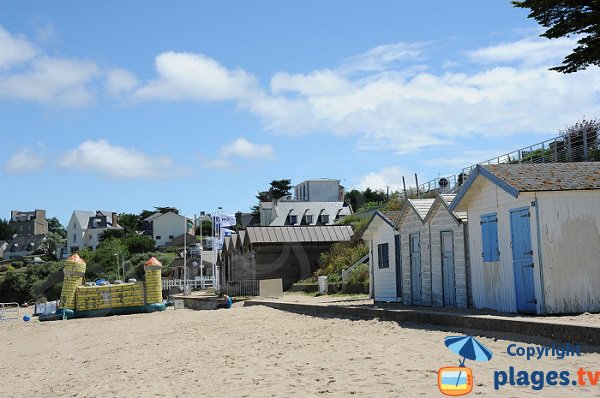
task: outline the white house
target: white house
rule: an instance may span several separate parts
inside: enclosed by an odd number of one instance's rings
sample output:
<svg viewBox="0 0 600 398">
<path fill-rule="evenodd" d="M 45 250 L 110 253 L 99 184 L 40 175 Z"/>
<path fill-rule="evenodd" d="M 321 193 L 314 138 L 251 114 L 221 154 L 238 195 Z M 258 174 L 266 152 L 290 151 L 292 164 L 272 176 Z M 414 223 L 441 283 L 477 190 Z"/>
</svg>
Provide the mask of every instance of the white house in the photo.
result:
<svg viewBox="0 0 600 398">
<path fill-rule="evenodd" d="M 432 305 L 432 282 L 429 240 L 429 229 L 425 226 L 424 221 L 435 199 L 409 199 L 404 207 L 394 229 L 399 230 L 401 242 L 402 283 L 403 303 L 415 305 Z"/>
<path fill-rule="evenodd" d="M 100 243 L 100 238 L 105 231 L 110 230 L 122 230 L 123 228 L 118 225 L 117 213 L 108 211 L 74 211 L 67 226 L 67 248 L 69 253 L 74 253 L 83 248 L 87 247 L 95 250 Z"/>
<path fill-rule="evenodd" d="M 261 226 L 315 226 L 332 225 L 343 216 L 352 214 L 352 209 L 343 202 L 314 202 L 291 200 L 286 200 L 282 198 L 275 202 L 261 202 L 260 206 Z"/>
<path fill-rule="evenodd" d="M 183 216 L 170 212 L 158 215 L 152 219 L 152 236 L 156 243 L 157 247 L 168 245 L 174 238 L 181 235 L 186 231 L 190 234 L 194 235 L 193 226 L 193 221 Z"/>
<path fill-rule="evenodd" d="M 501 311 L 550 314 L 555 313 L 599 312 L 600 305 L 600 163 L 512 164 L 477 166 L 449 207 L 452 211 L 464 211 L 468 213 L 470 258 L 474 307 L 489 308 Z"/>
<path fill-rule="evenodd" d="M 402 278 L 400 252 L 400 234 L 394 230 L 395 221 L 399 218 L 401 212 L 395 211 L 378 211 L 373 214 L 362 235 L 362 239 L 368 244 L 369 252 L 370 295 L 375 301 L 396 302 L 402 302 Z"/>
<path fill-rule="evenodd" d="M 295 198 L 298 200 L 314 202 L 338 202 L 343 200 L 343 193 L 342 188 L 340 185 L 340 180 L 325 178 L 319 178 L 317 179 L 305 180 L 294 187 Z"/>
<path fill-rule="evenodd" d="M 438 194 L 425 218 L 426 233 L 429 241 L 430 252 L 432 295 L 431 299 L 434 306 L 469 308 L 470 276 L 467 240 L 467 212 L 451 212 L 448 207 L 456 195 L 446 194 Z"/>
</svg>

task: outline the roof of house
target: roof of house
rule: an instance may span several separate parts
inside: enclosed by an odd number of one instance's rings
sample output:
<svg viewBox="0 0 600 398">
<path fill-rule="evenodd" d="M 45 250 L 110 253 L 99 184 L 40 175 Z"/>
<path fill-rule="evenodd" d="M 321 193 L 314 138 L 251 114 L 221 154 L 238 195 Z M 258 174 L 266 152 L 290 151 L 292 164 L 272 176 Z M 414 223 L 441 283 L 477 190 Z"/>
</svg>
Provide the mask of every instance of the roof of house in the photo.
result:
<svg viewBox="0 0 600 398">
<path fill-rule="evenodd" d="M 162 215 L 162 213 L 157 211 L 144 219 L 141 221 L 147 222 L 151 221 L 158 217 Z"/>
<path fill-rule="evenodd" d="M 94 217 L 96 213 L 92 211 L 81 211 L 77 210 L 72 213 L 74 214 L 79 224 L 82 228 L 86 228 L 88 224 L 90 217 Z"/>
<path fill-rule="evenodd" d="M 5 250 L 10 250 L 14 252 L 30 252 L 39 249 L 41 245 L 46 239 L 45 235 L 32 235 L 28 236 L 19 236 L 10 241 L 8 248 Z"/>
<path fill-rule="evenodd" d="M 422 223 L 425 219 L 435 200 L 436 199 L 408 199 L 399 216 L 395 224 L 395 228 L 398 228 L 400 224 L 406 213 L 410 210 L 414 211 L 419 218 Z"/>
<path fill-rule="evenodd" d="M 478 165 L 469 177 L 449 208 L 454 209 L 479 175 L 483 176 L 513 196 L 517 198 L 520 192 L 556 191 L 600 189 L 600 162 L 575 162 L 571 163 L 516 164 L 482 165 Z"/>
<path fill-rule="evenodd" d="M 298 218 L 298 222 L 301 222 L 302 217 L 306 215 L 314 215 L 312 224 L 317 224 L 317 216 L 322 215 L 330 215 L 330 221 L 333 222 L 337 217 L 352 214 L 351 206 L 344 206 L 344 202 L 319 202 L 297 201 L 278 201 L 274 207 L 275 211 L 274 217 L 269 226 L 281 226 L 285 225 L 288 215 L 296 215 Z"/>
<path fill-rule="evenodd" d="M 431 217 L 433 213 L 435 208 L 436 208 L 435 203 L 440 202 L 446 210 L 452 214 L 455 219 L 459 222 L 467 222 L 467 211 L 451 211 L 449 207 L 452 202 L 456 196 L 456 194 L 438 194 L 433 205 L 431 207 L 425 219 L 426 220 Z"/>
<path fill-rule="evenodd" d="M 351 226 L 339 225 L 333 225 L 331 226 L 306 226 L 248 227 L 246 231 L 249 240 L 251 244 L 262 243 L 297 243 L 320 242 L 330 242 L 349 241 L 352 237 L 353 231 Z"/>
<path fill-rule="evenodd" d="M 363 231 L 361 238 L 369 237 L 371 234 L 370 227 L 375 220 L 379 219 L 383 222 L 387 224 L 393 229 L 396 223 L 399 219 L 402 212 L 400 211 L 375 211 L 370 218 Z"/>
</svg>

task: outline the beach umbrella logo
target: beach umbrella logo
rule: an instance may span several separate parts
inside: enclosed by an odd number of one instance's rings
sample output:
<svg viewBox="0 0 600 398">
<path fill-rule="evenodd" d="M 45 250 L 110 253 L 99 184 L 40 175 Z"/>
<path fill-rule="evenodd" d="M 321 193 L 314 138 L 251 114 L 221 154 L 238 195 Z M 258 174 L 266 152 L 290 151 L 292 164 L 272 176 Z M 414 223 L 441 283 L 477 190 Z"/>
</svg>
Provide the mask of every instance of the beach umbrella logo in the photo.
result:
<svg viewBox="0 0 600 398">
<path fill-rule="evenodd" d="M 438 387 L 443 394 L 451 396 L 460 396 L 468 394 L 473 390 L 473 374 L 472 370 L 464 365 L 467 359 L 475 361 L 489 361 L 493 356 L 491 351 L 472 336 L 449 336 L 445 338 L 444 344 L 452 351 L 462 357 L 459 361 L 459 366 L 442 367 L 438 371 Z"/>
</svg>

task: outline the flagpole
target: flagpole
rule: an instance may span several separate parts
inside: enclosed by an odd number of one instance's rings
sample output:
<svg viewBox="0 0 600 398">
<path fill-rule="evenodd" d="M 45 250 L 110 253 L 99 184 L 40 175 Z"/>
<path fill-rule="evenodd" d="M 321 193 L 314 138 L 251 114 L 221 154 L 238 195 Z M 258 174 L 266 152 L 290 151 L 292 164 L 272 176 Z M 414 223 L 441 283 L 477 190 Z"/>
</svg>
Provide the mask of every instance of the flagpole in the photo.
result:
<svg viewBox="0 0 600 398">
<path fill-rule="evenodd" d="M 184 214 L 184 243 L 183 262 L 183 266 L 184 288 L 184 295 L 187 295 L 187 263 L 186 265 L 187 257 L 187 218 Z"/>
</svg>

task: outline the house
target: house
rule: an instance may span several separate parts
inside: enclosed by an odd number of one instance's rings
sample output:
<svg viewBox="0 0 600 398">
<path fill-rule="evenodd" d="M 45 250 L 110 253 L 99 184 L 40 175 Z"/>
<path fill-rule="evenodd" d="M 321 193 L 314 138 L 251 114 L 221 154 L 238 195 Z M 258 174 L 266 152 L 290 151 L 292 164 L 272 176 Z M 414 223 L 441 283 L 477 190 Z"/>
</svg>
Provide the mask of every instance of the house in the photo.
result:
<svg viewBox="0 0 600 398">
<path fill-rule="evenodd" d="M 46 217 L 46 211 L 44 210 L 24 211 L 12 210 L 9 224 L 14 230 L 17 236 L 47 235 L 48 231 L 48 223 Z"/>
<path fill-rule="evenodd" d="M 112 230 L 120 230 L 124 229 L 118 223 L 118 217 L 116 212 L 104 211 L 98 211 L 94 212 L 90 211 L 74 211 L 67 226 L 67 245 L 69 253 L 74 253 L 83 248 L 90 248 L 94 250 L 98 247 L 102 235 L 105 231 Z"/>
<path fill-rule="evenodd" d="M 432 281 L 429 236 L 429 229 L 425 224 L 425 219 L 435 200 L 431 199 L 408 199 L 394 228 L 400 232 L 400 244 L 402 271 L 402 302 L 406 304 L 419 305 L 432 305 Z"/>
<path fill-rule="evenodd" d="M 318 267 L 318 261 L 321 253 L 329 250 L 334 243 L 348 241 L 352 238 L 353 232 L 351 226 L 334 225 L 336 226 L 299 226 L 251 227 L 232 236 L 226 237 L 221 254 L 222 270 L 225 281 L 259 280 L 282 278 L 284 290 L 298 280 L 310 277 Z M 235 245 L 231 241 L 236 240 Z"/>
<path fill-rule="evenodd" d="M 396 231 L 394 227 L 395 223 L 400 217 L 400 212 L 396 211 L 376 211 L 371 217 L 362 235 L 362 239 L 368 244 L 369 250 L 369 255 L 370 295 L 375 301 L 398 302 L 402 301 L 402 276 L 400 256 L 400 233 Z"/>
<path fill-rule="evenodd" d="M 583 162 L 579 163 L 477 165 L 449 207 L 451 211 L 466 211 L 469 219 L 468 229 L 474 308 L 488 308 L 501 311 L 545 314 L 591 312 L 600 312 L 600 163 Z"/>
<path fill-rule="evenodd" d="M 314 202 L 281 199 L 274 202 L 261 202 L 260 207 L 260 226 L 313 226 L 332 225 L 342 217 L 347 215 L 352 214 L 352 209 L 343 202 Z"/>
<path fill-rule="evenodd" d="M 194 235 L 193 220 L 172 212 L 163 213 L 158 212 L 143 220 L 143 224 L 145 222 L 144 228 L 148 228 L 148 225 L 151 225 L 151 235 L 155 241 L 158 248 L 170 244 L 173 239 L 178 236 L 183 235 L 184 231 L 191 235 Z"/>
<path fill-rule="evenodd" d="M 456 195 L 452 194 L 438 194 L 424 220 L 427 230 L 430 250 L 432 306 L 466 308 L 471 307 L 470 290 L 470 274 L 468 250 L 467 212 L 451 212 L 448 207 Z"/>
<path fill-rule="evenodd" d="M 9 242 L 7 247 L 3 253 L 3 259 L 5 260 L 16 259 L 45 251 L 47 239 L 45 235 L 28 235 L 26 236 L 18 236 Z"/>
<path fill-rule="evenodd" d="M 336 202 L 343 201 L 344 194 L 343 193 L 343 189 L 340 184 L 340 180 L 325 178 L 306 180 L 298 184 L 294 188 L 294 196 L 296 200 L 312 202 Z"/>
<path fill-rule="evenodd" d="M 260 216 L 254 213 L 238 212 L 235 214 L 236 220 L 236 224 L 240 226 L 242 228 L 246 228 L 252 226 L 260 226 Z"/>
</svg>

